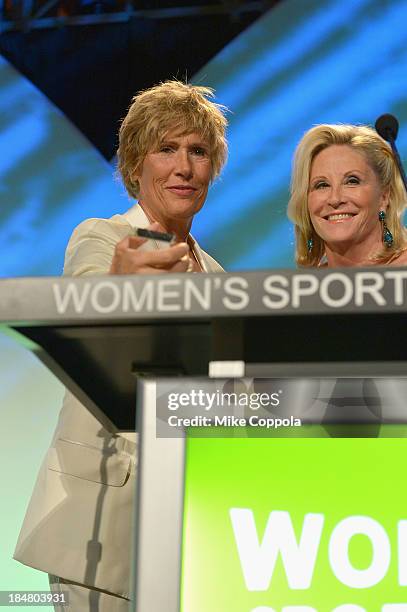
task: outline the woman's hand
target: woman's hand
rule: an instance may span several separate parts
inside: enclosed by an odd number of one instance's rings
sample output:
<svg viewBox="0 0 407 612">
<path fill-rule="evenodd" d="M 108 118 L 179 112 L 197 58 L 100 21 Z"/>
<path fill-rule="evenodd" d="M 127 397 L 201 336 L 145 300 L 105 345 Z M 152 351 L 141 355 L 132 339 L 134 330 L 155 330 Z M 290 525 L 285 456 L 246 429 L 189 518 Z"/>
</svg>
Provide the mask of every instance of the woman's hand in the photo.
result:
<svg viewBox="0 0 407 612">
<path fill-rule="evenodd" d="M 186 272 L 190 264 L 189 249 L 187 243 L 178 243 L 168 247 L 169 248 L 155 249 L 150 251 L 142 250 L 138 248 L 148 240 L 137 236 L 128 236 L 121 241 L 116 246 L 109 273 L 112 274 L 151 274 L 174 273 Z M 153 223 L 147 228 L 156 231 L 166 231 L 157 223 Z"/>
</svg>

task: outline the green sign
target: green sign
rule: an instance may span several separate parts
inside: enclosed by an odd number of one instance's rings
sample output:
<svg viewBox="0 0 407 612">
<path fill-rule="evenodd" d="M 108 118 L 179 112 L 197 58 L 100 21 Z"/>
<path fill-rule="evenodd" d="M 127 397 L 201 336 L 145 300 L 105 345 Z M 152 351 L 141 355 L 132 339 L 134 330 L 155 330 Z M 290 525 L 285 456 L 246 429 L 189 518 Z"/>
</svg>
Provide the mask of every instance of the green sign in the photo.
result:
<svg viewBox="0 0 407 612">
<path fill-rule="evenodd" d="M 306 427 L 308 437 L 250 438 L 189 438 L 187 445 L 185 513 L 181 612 L 407 612 L 407 443 L 405 426 L 384 426 L 370 438 L 333 437 L 335 426 L 324 427 Z"/>
</svg>

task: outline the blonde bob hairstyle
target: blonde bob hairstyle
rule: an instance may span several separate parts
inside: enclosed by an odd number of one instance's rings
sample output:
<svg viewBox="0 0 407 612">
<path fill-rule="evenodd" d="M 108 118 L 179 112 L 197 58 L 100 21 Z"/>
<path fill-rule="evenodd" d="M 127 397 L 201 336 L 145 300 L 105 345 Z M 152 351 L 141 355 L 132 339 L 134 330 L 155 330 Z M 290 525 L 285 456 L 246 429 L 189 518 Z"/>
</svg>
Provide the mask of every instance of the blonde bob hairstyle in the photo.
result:
<svg viewBox="0 0 407 612">
<path fill-rule="evenodd" d="M 226 107 L 215 103 L 209 99 L 214 95 L 211 88 L 186 84 L 177 80 L 168 80 L 135 95 L 127 114 L 122 123 L 119 131 L 118 170 L 121 175 L 126 188 L 131 197 L 138 198 L 139 186 L 137 175 L 148 152 L 157 149 L 170 131 L 174 130 L 181 135 L 197 133 L 208 142 L 211 162 L 211 178 L 212 182 L 219 174 L 227 158 L 227 144 L 225 134 L 227 123 L 225 116 Z"/>
<path fill-rule="evenodd" d="M 319 266 L 325 252 L 325 246 L 323 241 L 316 233 L 311 221 L 308 208 L 309 181 L 312 161 L 319 152 L 332 145 L 347 145 L 363 155 L 376 174 L 383 190 L 389 190 L 389 202 L 386 214 L 386 223 L 393 236 L 393 245 L 389 248 L 384 245 L 371 259 L 377 263 L 385 263 L 397 257 L 407 246 L 407 234 L 403 224 L 402 216 L 407 203 L 407 196 L 390 145 L 370 127 L 340 124 L 320 124 L 307 131 L 299 143 L 294 156 L 291 183 L 291 196 L 288 206 L 288 216 L 295 223 L 296 243 L 296 261 L 299 266 Z M 308 239 L 313 239 L 313 247 L 309 252 Z"/>
</svg>

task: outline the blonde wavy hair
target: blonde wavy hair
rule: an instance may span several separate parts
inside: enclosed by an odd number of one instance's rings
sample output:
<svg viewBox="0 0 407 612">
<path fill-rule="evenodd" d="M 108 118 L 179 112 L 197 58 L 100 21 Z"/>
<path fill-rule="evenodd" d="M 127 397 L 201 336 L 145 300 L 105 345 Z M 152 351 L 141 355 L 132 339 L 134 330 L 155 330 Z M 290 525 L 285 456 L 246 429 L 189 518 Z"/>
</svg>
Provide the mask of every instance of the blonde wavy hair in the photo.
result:
<svg viewBox="0 0 407 612">
<path fill-rule="evenodd" d="M 135 94 L 126 116 L 122 122 L 119 133 L 118 162 L 118 171 L 130 196 L 137 199 L 139 192 L 139 183 L 135 177 L 140 169 L 147 152 L 157 149 L 169 131 L 176 130 L 181 136 L 195 132 L 208 141 L 210 152 L 212 181 L 219 175 L 227 157 L 227 147 L 226 134 L 227 120 L 225 116 L 227 108 L 210 100 L 214 95 L 212 88 L 187 84 L 176 80 L 169 80 Z"/>
<path fill-rule="evenodd" d="M 376 174 L 383 190 L 389 190 L 389 202 L 386 214 L 386 223 L 393 236 L 393 245 L 389 248 L 384 245 L 371 259 L 377 263 L 385 263 L 397 257 L 407 246 L 407 233 L 403 223 L 402 217 L 407 204 L 407 196 L 390 145 L 368 126 L 339 124 L 320 124 L 307 131 L 299 143 L 294 156 L 291 181 L 291 197 L 288 204 L 288 216 L 295 223 L 296 245 L 296 261 L 299 266 L 318 266 L 325 252 L 324 242 L 316 233 L 311 221 L 308 206 L 309 181 L 312 161 L 319 152 L 332 145 L 347 145 L 363 155 Z M 308 239 L 314 240 L 311 252 L 308 248 Z"/>
</svg>

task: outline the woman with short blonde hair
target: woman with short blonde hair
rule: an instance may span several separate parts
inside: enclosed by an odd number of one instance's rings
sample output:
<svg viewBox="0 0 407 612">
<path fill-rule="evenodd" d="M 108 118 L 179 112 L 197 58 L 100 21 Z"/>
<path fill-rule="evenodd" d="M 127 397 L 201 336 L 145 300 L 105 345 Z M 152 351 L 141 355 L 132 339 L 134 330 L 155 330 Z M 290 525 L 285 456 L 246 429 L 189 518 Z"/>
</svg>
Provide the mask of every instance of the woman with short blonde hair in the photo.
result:
<svg viewBox="0 0 407 612">
<path fill-rule="evenodd" d="M 226 107 L 212 102 L 214 94 L 212 88 L 187 84 L 172 79 L 141 92 L 134 97 L 119 131 L 118 168 L 129 195 L 135 198 L 139 195 L 138 179 L 133 179 L 148 151 L 153 148 L 157 148 L 167 134 L 169 127 L 181 135 L 196 132 L 208 141 L 212 166 L 211 175 L 212 181 L 219 175 L 227 157 L 227 145 L 225 133 L 227 122 L 225 115 Z"/>
<path fill-rule="evenodd" d="M 222 267 L 191 237 L 190 230 L 194 217 L 204 206 L 210 184 L 219 174 L 227 155 L 225 108 L 212 102 L 212 89 L 171 80 L 136 94 L 121 127 L 118 155 L 120 172 L 129 195 L 137 199 L 127 211 L 106 219 L 86 219 L 75 229 L 66 250 L 64 272 L 66 276 L 113 275 L 129 275 L 222 272 Z M 128 612 L 131 592 L 131 557 L 134 496 L 137 476 L 137 436 L 135 432 L 109 431 L 78 399 L 67 392 L 51 447 L 43 464 L 17 543 L 15 558 L 21 562 L 50 573 L 50 588 L 55 596 L 69 593 L 69 605 L 72 612 Z M 162 358 L 155 350 L 154 360 Z M 151 354 L 146 344 L 145 355 Z"/>
</svg>

